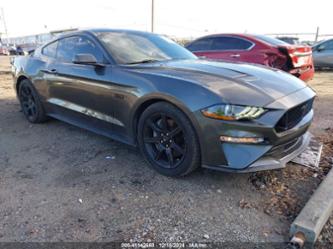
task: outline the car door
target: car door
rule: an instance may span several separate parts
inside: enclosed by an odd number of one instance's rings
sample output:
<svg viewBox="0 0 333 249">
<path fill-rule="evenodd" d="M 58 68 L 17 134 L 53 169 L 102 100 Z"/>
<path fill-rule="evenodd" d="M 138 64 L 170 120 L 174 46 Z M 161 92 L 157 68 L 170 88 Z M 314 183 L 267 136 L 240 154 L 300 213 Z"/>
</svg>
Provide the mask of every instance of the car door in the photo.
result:
<svg viewBox="0 0 333 249">
<path fill-rule="evenodd" d="M 326 42 L 325 42 L 316 46 L 313 52 L 313 58 L 315 66 L 320 67 L 333 67 L 333 40 L 331 40 Z"/>
<path fill-rule="evenodd" d="M 104 134 L 104 131 L 111 132 L 116 127 L 123 129 L 123 123 L 114 117 L 113 100 L 114 93 L 112 83 L 112 66 L 107 62 L 105 54 L 101 46 L 86 36 L 71 36 L 59 40 L 57 51 L 56 60 L 48 66 L 48 72 L 54 73 L 54 77 L 49 79 L 49 97 L 48 102 L 54 106 L 52 114 L 67 121 L 86 128 L 91 129 Z M 77 64 L 73 62 L 74 56 L 78 54 L 91 54 L 96 58 L 99 65 L 83 64 Z"/>
<path fill-rule="evenodd" d="M 37 69 L 36 76 L 34 80 L 34 85 L 38 91 L 43 102 L 47 112 L 49 111 L 48 108 L 49 106 L 47 101 L 49 98 L 49 82 L 54 80 L 54 72 L 49 70 L 49 66 L 53 64 L 56 59 L 56 54 L 58 43 L 58 41 L 54 41 L 47 44 L 41 48 L 37 49 L 32 57 Z"/>
</svg>

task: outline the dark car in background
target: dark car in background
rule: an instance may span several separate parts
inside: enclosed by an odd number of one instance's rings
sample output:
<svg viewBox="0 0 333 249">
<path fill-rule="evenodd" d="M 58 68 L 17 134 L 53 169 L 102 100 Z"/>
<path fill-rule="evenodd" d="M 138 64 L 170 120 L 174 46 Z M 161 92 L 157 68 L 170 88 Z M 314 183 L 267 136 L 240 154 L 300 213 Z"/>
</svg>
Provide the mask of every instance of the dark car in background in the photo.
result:
<svg viewBox="0 0 333 249">
<path fill-rule="evenodd" d="M 12 55 L 16 55 L 16 46 L 12 44 L 7 44 L 3 46 L 2 47 L 2 54 L 5 55 L 9 56 Z"/>
<path fill-rule="evenodd" d="M 9 56 L 10 55 L 28 55 L 33 52 L 36 48 L 36 45 L 34 44 L 29 44 L 15 45 L 11 44 L 9 45 L 4 45 L 0 46 L 0 54 Z"/>
<path fill-rule="evenodd" d="M 324 68 L 333 68 L 333 39 L 329 39 L 329 40 L 322 41 L 318 43 L 312 47 L 313 53 L 313 58 L 315 67 L 319 69 Z"/>
<path fill-rule="evenodd" d="M 297 77 L 305 81 L 312 79 L 314 74 L 314 70 L 311 47 L 304 45 L 292 45 L 277 39 L 262 35 L 236 34 L 216 34 L 199 38 L 186 45 L 187 50 L 188 49 L 198 56 L 216 60 L 225 60 L 233 62 L 243 62 L 260 64 L 279 69 L 288 72 Z"/>
<path fill-rule="evenodd" d="M 32 53 L 37 47 L 37 44 L 35 43 L 24 43 L 26 44 L 21 44 L 20 47 L 23 55 L 28 55 Z"/>
<path fill-rule="evenodd" d="M 15 55 L 24 55 L 24 51 L 22 47 L 22 46 L 19 45 L 15 47 Z"/>
<path fill-rule="evenodd" d="M 16 57 L 12 65 L 14 84 L 25 117 L 32 123 L 44 122 L 50 116 L 134 146 L 138 146 L 143 155 L 153 168 L 162 174 L 169 176 L 186 175 L 200 166 L 218 170 L 234 172 L 247 172 L 280 168 L 303 151 L 309 142 L 308 129 L 311 123 L 313 115 L 312 105 L 315 93 L 300 80 L 282 71 L 248 64 L 207 61 L 199 59 L 186 49 L 165 37 L 150 33 L 137 31 L 101 29 L 93 29 L 64 35 L 35 50 L 30 56 Z"/>
</svg>

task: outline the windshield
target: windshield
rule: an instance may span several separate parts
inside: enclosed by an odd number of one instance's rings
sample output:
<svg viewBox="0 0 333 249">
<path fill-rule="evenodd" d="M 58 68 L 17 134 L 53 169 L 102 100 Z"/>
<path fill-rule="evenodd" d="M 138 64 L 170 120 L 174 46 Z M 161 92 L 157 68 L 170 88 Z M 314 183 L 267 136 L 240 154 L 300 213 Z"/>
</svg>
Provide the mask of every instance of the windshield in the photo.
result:
<svg viewBox="0 0 333 249">
<path fill-rule="evenodd" d="M 278 46 L 282 46 L 289 45 L 289 44 L 281 40 L 279 40 L 275 38 L 270 37 L 262 35 L 255 35 L 255 37 L 271 45 Z"/>
<path fill-rule="evenodd" d="M 158 35 L 146 33 L 134 33 L 119 31 L 110 31 L 106 32 L 97 32 L 95 33 L 111 55 L 118 64 L 130 64 L 147 62 L 156 61 L 160 61 L 176 59 L 194 59 L 198 58 L 189 51 L 166 37 Z"/>
</svg>

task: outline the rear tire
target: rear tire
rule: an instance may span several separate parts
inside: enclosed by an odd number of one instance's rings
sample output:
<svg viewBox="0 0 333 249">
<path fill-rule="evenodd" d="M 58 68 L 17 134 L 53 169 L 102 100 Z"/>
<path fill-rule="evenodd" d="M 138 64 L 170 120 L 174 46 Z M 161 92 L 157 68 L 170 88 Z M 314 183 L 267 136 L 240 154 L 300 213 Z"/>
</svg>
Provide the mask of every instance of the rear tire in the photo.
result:
<svg viewBox="0 0 333 249">
<path fill-rule="evenodd" d="M 195 131 L 190 121 L 183 112 L 171 104 L 164 102 L 158 102 L 148 107 L 142 114 L 138 123 L 138 136 L 137 138 L 140 150 L 142 154 L 152 167 L 161 174 L 168 176 L 183 176 L 188 174 L 200 166 L 201 162 L 201 158 L 199 142 Z"/>
<path fill-rule="evenodd" d="M 20 83 L 18 92 L 18 96 L 21 106 L 23 113 L 28 121 L 32 123 L 42 123 L 46 121 L 47 117 L 43 106 L 40 100 L 39 96 L 37 92 L 30 81 L 27 78 Z"/>
</svg>

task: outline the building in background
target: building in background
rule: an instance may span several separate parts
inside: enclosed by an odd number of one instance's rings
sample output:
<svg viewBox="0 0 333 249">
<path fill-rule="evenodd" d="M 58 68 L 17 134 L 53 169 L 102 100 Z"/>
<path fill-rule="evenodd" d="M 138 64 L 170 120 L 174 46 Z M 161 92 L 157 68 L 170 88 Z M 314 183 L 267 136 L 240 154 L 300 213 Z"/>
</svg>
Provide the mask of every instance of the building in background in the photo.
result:
<svg viewBox="0 0 333 249">
<path fill-rule="evenodd" d="M 48 33 L 44 33 L 40 34 L 26 36 L 16 37 L 6 38 L 2 38 L 0 41 L 0 45 L 12 48 L 17 48 L 19 47 L 23 52 L 24 53 L 28 53 L 35 50 L 36 48 L 37 47 L 55 38 L 59 35 L 64 33 L 71 32 L 76 30 L 78 29 L 63 29 L 65 30 L 60 30 L 52 31 Z"/>
</svg>

